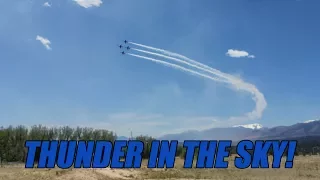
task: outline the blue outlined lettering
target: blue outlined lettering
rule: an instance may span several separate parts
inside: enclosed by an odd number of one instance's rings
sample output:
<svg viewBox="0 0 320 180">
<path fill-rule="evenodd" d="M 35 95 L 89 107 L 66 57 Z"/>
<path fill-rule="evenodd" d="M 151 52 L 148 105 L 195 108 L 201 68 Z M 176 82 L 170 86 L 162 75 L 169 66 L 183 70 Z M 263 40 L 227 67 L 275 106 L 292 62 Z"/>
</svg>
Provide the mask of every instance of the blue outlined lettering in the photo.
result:
<svg viewBox="0 0 320 180">
<path fill-rule="evenodd" d="M 252 162 L 251 164 L 251 168 L 269 168 L 268 156 L 268 152 L 270 148 L 272 145 L 272 141 L 264 141 L 258 140 L 254 142 L 256 143 L 255 144 L 254 149 Z"/>
<path fill-rule="evenodd" d="M 295 152 L 297 147 L 297 141 L 295 140 L 291 140 L 293 141 L 289 141 L 288 144 L 289 144 L 288 146 L 287 157 L 285 165 L 285 168 L 293 168 L 293 164 Z"/>
<path fill-rule="evenodd" d="M 157 167 L 157 163 L 159 152 L 160 142 L 159 140 L 155 140 L 151 142 L 151 145 L 149 158 L 147 167 L 150 168 L 155 168 Z"/>
<path fill-rule="evenodd" d="M 105 168 L 109 166 L 112 152 L 112 148 L 113 146 L 112 142 L 108 141 L 96 141 L 96 144 L 95 151 L 93 159 L 92 168 Z"/>
<path fill-rule="evenodd" d="M 240 169 L 244 169 L 249 167 L 252 161 L 251 154 L 247 151 L 249 150 L 253 150 L 254 146 L 253 142 L 249 140 L 244 140 L 239 142 L 236 148 L 237 154 L 241 157 L 236 157 L 234 161 L 234 163 L 235 167 Z"/>
<path fill-rule="evenodd" d="M 272 168 L 280 168 L 282 158 L 285 154 L 286 148 L 288 151 L 287 160 L 284 168 L 292 168 L 293 164 L 294 154 L 296 149 L 297 141 L 291 141 L 283 140 L 285 141 L 275 140 L 265 140 L 267 141 L 258 140 L 253 143 L 252 141 L 248 140 L 244 140 L 239 142 L 237 146 L 237 154 L 241 157 L 236 157 L 234 163 L 237 168 L 242 169 L 248 168 L 251 164 L 251 168 L 269 168 L 268 152 L 272 152 L 271 156 L 273 160 L 272 164 Z M 252 154 L 249 153 L 248 150 L 251 150 Z"/>
<path fill-rule="evenodd" d="M 142 159 L 142 155 L 144 148 L 144 143 L 141 141 L 130 141 L 128 142 L 128 146 L 127 153 L 125 163 L 125 168 L 139 168 L 141 167 Z"/>
<path fill-rule="evenodd" d="M 228 168 L 228 161 L 223 160 L 227 157 L 229 157 L 230 153 L 230 152 L 226 150 L 226 148 L 230 148 L 232 143 L 232 141 L 230 140 L 220 140 L 218 144 L 218 148 L 216 156 L 214 168 Z"/>
<path fill-rule="evenodd" d="M 200 144 L 200 141 L 198 140 L 188 140 L 184 141 L 183 147 L 186 148 L 186 151 L 184 164 L 184 168 L 192 168 L 193 163 L 194 159 L 195 153 L 196 148 L 198 148 Z"/>
<path fill-rule="evenodd" d="M 37 141 L 25 141 L 25 147 L 28 149 L 26 158 L 25 167 L 26 168 L 34 168 L 35 159 L 36 153 L 37 148 L 40 148 L 41 146 L 41 141 L 35 140 Z"/>
<path fill-rule="evenodd" d="M 62 169 L 67 169 L 69 168 L 73 165 L 75 152 L 77 147 L 77 141 L 60 141 L 59 148 L 59 150 L 57 162 L 57 166 Z"/>
<path fill-rule="evenodd" d="M 170 142 L 167 140 L 158 141 L 160 140 L 153 140 L 151 144 L 151 150 L 149 159 L 148 164 L 148 168 L 164 168 L 165 165 L 167 169 L 168 168 L 174 168 L 175 158 L 177 150 L 178 145 L 178 141 L 174 140 L 170 141 Z"/>
<path fill-rule="evenodd" d="M 78 141 L 78 145 L 77 152 L 74 165 L 74 168 L 91 168 L 91 162 L 93 157 L 92 157 L 94 152 L 93 152 L 95 144 L 95 141 Z"/>
<path fill-rule="evenodd" d="M 174 140 L 170 141 L 170 142 L 166 140 L 162 140 L 160 146 L 160 152 L 158 160 L 158 168 L 164 168 L 165 165 L 167 169 L 168 168 L 174 168 L 175 158 L 177 150 L 178 145 L 178 141 Z"/>
<path fill-rule="evenodd" d="M 112 168 L 141 168 L 142 159 L 142 155 L 145 151 L 145 145 L 143 141 L 135 140 L 117 140 L 113 142 L 104 140 L 90 141 L 84 141 L 64 140 L 60 141 L 54 140 L 50 141 L 46 140 L 42 141 L 38 140 L 27 140 L 24 146 L 28 149 L 24 168 L 34 168 L 35 161 L 38 160 L 37 168 L 53 168 L 57 165 L 59 168 L 66 169 L 74 166 L 74 168 L 105 168 L 109 166 Z M 234 160 L 235 167 L 241 169 L 250 168 L 280 168 L 282 158 L 286 156 L 285 168 L 292 168 L 295 153 L 297 146 L 297 141 L 281 140 L 258 140 L 254 141 L 248 140 L 241 140 L 236 147 L 237 156 Z M 196 168 L 228 168 L 228 162 L 224 159 L 230 156 L 230 150 L 232 141 L 228 140 L 202 140 L 188 140 L 183 142 L 183 148 L 185 148 L 184 168 L 192 168 L 195 156 L 197 157 Z M 178 141 L 174 140 L 170 141 L 166 140 L 155 140 L 151 142 L 148 164 L 148 168 L 174 168 L 176 155 L 178 146 Z M 272 157 L 272 166 L 269 165 L 269 153 Z"/>
<path fill-rule="evenodd" d="M 196 168 L 213 168 L 215 158 L 217 143 L 217 141 L 201 141 L 200 143 L 197 160 L 196 164 Z"/>
<path fill-rule="evenodd" d="M 284 155 L 286 149 L 288 145 L 289 141 L 281 141 L 281 142 L 276 140 L 272 142 L 273 152 L 273 156 L 272 160 L 273 158 L 272 168 L 280 168 L 281 162 L 281 160 Z"/>
<path fill-rule="evenodd" d="M 124 161 L 122 161 L 119 159 L 124 158 L 125 158 L 125 154 L 126 154 L 123 149 L 124 148 L 127 146 L 127 141 L 125 140 L 117 140 L 116 142 L 115 140 L 113 152 L 112 159 L 110 167 L 113 168 L 123 168 L 124 166 Z"/>
<path fill-rule="evenodd" d="M 185 141 L 185 147 L 187 148 L 185 162 L 184 167 L 187 168 L 192 168 L 194 156 L 195 148 L 199 147 L 197 159 L 196 164 L 196 168 L 227 168 L 228 166 L 228 161 L 223 160 L 225 157 L 229 157 L 230 152 L 225 148 L 231 148 L 232 141 L 210 141 L 204 140 L 202 141 Z"/>
<path fill-rule="evenodd" d="M 59 143 L 58 141 L 42 141 L 41 146 L 40 156 L 39 158 L 38 167 L 36 168 L 54 168 L 56 163 L 56 156 L 58 153 L 57 151 Z"/>
</svg>

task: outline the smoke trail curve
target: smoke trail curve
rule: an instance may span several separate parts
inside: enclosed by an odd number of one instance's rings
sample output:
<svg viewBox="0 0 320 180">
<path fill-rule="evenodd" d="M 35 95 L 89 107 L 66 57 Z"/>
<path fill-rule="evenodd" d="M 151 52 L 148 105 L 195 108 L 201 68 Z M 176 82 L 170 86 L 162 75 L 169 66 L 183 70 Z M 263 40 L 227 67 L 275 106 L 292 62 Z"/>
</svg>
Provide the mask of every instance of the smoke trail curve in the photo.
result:
<svg viewBox="0 0 320 180">
<path fill-rule="evenodd" d="M 265 99 L 263 94 L 252 84 L 245 82 L 241 79 L 236 77 L 229 74 L 224 73 L 216 69 L 210 67 L 206 65 L 191 59 L 185 56 L 175 53 L 162 49 L 156 48 L 149 46 L 132 42 L 128 42 L 130 43 L 134 45 L 135 45 L 149 49 L 160 52 L 169 56 L 172 56 L 180 58 L 200 66 L 204 68 L 212 71 L 217 76 L 225 78 L 229 80 L 229 82 L 228 83 L 233 85 L 236 89 L 241 90 L 247 91 L 253 95 L 253 101 L 254 99 L 256 105 L 254 110 L 250 112 L 245 114 L 245 117 L 231 117 L 230 120 L 237 120 L 250 119 L 248 120 L 258 119 L 262 117 L 263 112 L 267 106 L 267 103 Z"/>
</svg>

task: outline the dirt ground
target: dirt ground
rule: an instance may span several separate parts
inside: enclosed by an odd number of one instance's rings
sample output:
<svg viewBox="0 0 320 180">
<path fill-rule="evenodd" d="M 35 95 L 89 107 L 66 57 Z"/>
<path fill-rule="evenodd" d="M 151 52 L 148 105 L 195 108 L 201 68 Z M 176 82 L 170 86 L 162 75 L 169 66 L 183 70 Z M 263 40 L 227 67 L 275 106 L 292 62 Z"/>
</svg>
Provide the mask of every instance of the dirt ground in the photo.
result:
<svg viewBox="0 0 320 180">
<path fill-rule="evenodd" d="M 294 167 L 291 169 L 279 168 L 281 169 L 243 169 L 245 170 L 238 169 L 233 166 L 233 161 L 234 157 L 230 158 L 228 169 L 183 169 L 183 160 L 177 158 L 174 169 L 146 169 L 146 161 L 143 162 L 143 167 L 140 169 L 112 169 L 108 168 L 102 169 L 72 169 L 64 170 L 56 168 L 57 169 L 24 169 L 24 164 L 8 165 L 0 168 L 0 180 L 101 180 L 132 179 L 201 179 L 224 180 L 275 180 L 273 179 L 282 180 L 320 180 L 320 156 L 296 156 L 294 162 Z"/>
</svg>

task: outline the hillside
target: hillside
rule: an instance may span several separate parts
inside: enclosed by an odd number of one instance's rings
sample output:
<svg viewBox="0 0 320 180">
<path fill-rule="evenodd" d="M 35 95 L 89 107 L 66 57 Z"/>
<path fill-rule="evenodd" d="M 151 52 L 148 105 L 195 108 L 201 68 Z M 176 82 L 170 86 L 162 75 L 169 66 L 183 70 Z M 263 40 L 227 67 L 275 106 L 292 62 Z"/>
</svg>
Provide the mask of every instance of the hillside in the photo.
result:
<svg viewBox="0 0 320 180">
<path fill-rule="evenodd" d="M 175 140 L 181 141 L 188 140 L 198 139 L 205 140 L 215 139 L 216 140 L 231 140 L 236 141 L 244 139 L 253 139 L 251 140 L 260 139 L 286 139 L 302 137 L 311 136 L 320 136 L 320 120 L 310 121 L 303 123 L 299 123 L 289 126 L 278 126 L 270 128 L 262 127 L 260 125 L 258 129 L 256 125 L 253 129 L 251 126 L 244 126 L 246 125 L 234 127 L 218 128 L 212 128 L 207 130 L 201 131 L 188 131 L 177 134 L 169 134 L 158 138 L 158 139 Z"/>
<path fill-rule="evenodd" d="M 312 121 L 303 123 L 299 123 L 289 126 L 279 126 L 267 129 L 264 129 L 259 132 L 260 134 L 258 138 L 261 139 L 286 139 L 303 137 L 312 136 L 320 136 L 320 121 L 318 120 L 316 121 Z"/>
<path fill-rule="evenodd" d="M 213 139 L 222 140 L 240 140 L 247 137 L 253 135 L 257 131 L 249 128 L 239 127 L 232 127 L 230 128 L 214 128 L 202 131 L 187 131 L 182 133 L 176 134 L 169 134 L 158 138 L 158 139 L 165 140 L 176 140 L 180 141 L 189 140 L 209 140 Z"/>
</svg>

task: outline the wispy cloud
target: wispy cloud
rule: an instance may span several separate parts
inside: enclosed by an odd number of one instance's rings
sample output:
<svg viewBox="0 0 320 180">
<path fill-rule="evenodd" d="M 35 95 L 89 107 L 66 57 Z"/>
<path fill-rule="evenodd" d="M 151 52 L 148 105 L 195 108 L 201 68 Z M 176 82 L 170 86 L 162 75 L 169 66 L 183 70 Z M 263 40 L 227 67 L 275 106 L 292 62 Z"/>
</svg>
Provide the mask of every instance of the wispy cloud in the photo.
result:
<svg viewBox="0 0 320 180">
<path fill-rule="evenodd" d="M 48 40 L 48 39 L 41 36 L 37 35 L 36 40 L 40 41 L 45 47 L 47 50 L 51 50 L 50 44 L 51 44 L 50 40 Z"/>
<path fill-rule="evenodd" d="M 72 0 L 74 1 L 79 5 L 85 8 L 96 7 L 98 7 L 103 3 L 102 0 Z"/>
<path fill-rule="evenodd" d="M 236 58 L 245 57 L 251 58 L 255 58 L 255 56 L 250 54 L 246 51 L 243 50 L 229 49 L 226 54 L 228 56 Z"/>
<path fill-rule="evenodd" d="M 223 122 L 220 122 L 216 117 L 204 116 L 167 116 L 163 114 L 141 113 L 130 113 L 124 112 L 122 113 L 110 114 L 102 121 L 93 123 L 95 127 L 107 127 L 110 129 L 115 130 L 118 134 L 126 135 L 127 129 L 131 129 L 134 133 L 136 135 L 144 134 L 151 135 L 155 137 L 161 136 L 165 134 L 180 133 L 189 130 L 203 130 L 214 127 L 219 126 L 223 126 Z M 92 122 L 89 126 L 93 126 Z M 111 123 L 107 125 L 104 123 Z"/>
<path fill-rule="evenodd" d="M 50 5 L 49 2 L 46 2 L 42 5 L 46 7 L 51 7 L 51 3 Z"/>
</svg>

